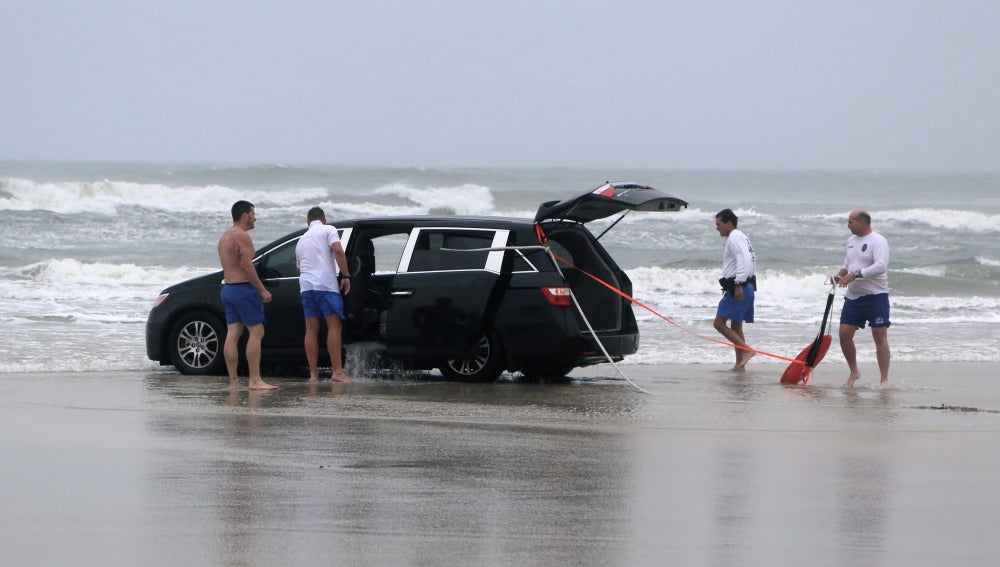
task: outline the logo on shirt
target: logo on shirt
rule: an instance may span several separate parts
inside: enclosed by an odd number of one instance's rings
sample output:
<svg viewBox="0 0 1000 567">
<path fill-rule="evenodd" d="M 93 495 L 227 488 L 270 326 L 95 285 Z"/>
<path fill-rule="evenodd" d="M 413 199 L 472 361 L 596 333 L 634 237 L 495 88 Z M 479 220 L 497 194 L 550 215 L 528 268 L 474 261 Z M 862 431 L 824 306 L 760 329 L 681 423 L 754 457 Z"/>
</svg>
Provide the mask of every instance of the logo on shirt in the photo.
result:
<svg viewBox="0 0 1000 567">
<path fill-rule="evenodd" d="M 864 252 L 867 250 L 868 244 L 866 243 L 864 244 L 863 244 L 861 249 L 863 253 Z"/>
</svg>

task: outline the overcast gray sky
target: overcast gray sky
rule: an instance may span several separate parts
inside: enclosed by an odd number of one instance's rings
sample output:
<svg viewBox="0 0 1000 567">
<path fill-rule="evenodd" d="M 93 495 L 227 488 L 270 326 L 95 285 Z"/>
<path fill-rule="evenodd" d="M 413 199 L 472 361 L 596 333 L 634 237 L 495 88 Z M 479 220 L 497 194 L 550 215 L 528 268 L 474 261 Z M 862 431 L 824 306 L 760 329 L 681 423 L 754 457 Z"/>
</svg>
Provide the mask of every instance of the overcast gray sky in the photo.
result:
<svg viewBox="0 0 1000 567">
<path fill-rule="evenodd" d="M 0 0 L 0 159 L 205 162 L 415 166 L 569 166 L 740 169 L 1000 170 L 1000 0 L 740 1 L 415 1 L 113 1 Z"/>
</svg>

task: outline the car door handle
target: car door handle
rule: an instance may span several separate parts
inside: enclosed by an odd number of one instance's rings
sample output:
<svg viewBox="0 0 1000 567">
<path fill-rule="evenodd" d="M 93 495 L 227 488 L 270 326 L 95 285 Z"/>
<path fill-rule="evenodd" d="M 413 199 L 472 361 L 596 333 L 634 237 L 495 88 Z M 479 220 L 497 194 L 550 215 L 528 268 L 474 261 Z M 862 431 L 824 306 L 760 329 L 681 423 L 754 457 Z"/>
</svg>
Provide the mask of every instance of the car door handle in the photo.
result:
<svg viewBox="0 0 1000 567">
<path fill-rule="evenodd" d="M 412 290 L 400 290 L 396 291 L 392 291 L 390 295 L 393 297 L 408 297 L 413 295 L 414 291 Z"/>
</svg>

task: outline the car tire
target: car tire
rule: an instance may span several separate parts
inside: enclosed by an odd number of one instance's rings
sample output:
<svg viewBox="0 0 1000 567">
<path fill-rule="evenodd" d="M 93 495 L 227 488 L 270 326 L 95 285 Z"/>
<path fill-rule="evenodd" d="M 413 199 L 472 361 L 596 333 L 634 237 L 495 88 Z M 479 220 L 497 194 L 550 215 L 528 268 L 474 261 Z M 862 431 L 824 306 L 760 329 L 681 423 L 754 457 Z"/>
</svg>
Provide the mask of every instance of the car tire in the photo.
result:
<svg viewBox="0 0 1000 567">
<path fill-rule="evenodd" d="M 202 374 L 218 375 L 226 372 L 223 348 L 225 339 L 226 327 L 218 317 L 208 312 L 196 311 L 182 315 L 172 326 L 167 347 L 173 364 L 183 375 Z"/>
<path fill-rule="evenodd" d="M 468 382 L 491 382 L 496 380 L 503 371 L 503 356 L 500 342 L 495 333 L 487 332 L 482 334 L 473 349 L 472 355 L 468 357 L 444 360 L 439 369 L 447 379 Z"/>
</svg>

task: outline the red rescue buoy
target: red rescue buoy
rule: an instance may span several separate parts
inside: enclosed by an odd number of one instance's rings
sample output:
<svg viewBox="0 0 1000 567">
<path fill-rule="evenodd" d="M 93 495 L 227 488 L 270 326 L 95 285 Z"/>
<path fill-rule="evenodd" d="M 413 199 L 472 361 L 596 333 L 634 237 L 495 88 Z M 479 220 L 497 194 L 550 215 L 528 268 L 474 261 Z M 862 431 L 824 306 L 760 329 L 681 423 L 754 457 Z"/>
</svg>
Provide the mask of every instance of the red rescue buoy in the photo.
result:
<svg viewBox="0 0 1000 567">
<path fill-rule="evenodd" d="M 812 370 L 824 357 L 832 342 L 832 337 L 828 332 L 824 334 L 831 311 L 836 288 L 835 283 L 831 288 L 827 299 L 825 312 L 820 326 L 819 333 L 812 343 L 804 348 L 784 372 L 780 380 L 781 384 L 792 384 L 807 383 Z"/>
<path fill-rule="evenodd" d="M 791 363 L 782 375 L 780 382 L 783 384 L 792 384 L 807 383 L 810 375 L 814 367 L 822 360 L 830 346 L 832 341 L 831 335 L 825 334 L 803 349 L 796 357 L 796 361 Z M 818 342 L 818 347 L 817 352 L 811 365 L 806 363 L 807 358 Z"/>
</svg>

